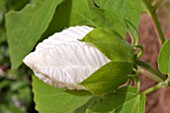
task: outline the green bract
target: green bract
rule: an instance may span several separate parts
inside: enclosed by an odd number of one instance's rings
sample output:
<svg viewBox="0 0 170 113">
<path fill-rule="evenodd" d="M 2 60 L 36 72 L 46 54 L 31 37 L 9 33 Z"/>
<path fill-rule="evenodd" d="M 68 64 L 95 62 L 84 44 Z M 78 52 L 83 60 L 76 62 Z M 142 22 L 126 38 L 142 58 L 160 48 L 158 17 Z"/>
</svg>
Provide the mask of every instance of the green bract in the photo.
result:
<svg viewBox="0 0 170 113">
<path fill-rule="evenodd" d="M 87 34 L 82 40 L 83 41 L 88 42 L 95 46 L 97 48 L 108 58 L 112 61 L 115 62 L 126 62 L 133 63 L 134 61 L 134 51 L 132 46 L 126 41 L 122 38 L 121 37 L 119 34 L 112 30 L 106 29 L 94 29 L 94 30 Z"/>
<path fill-rule="evenodd" d="M 108 63 L 95 72 L 89 77 L 80 84 L 84 86 L 94 94 L 97 95 L 101 95 L 103 93 L 111 93 L 115 90 L 121 85 L 126 82 L 128 78 L 128 74 L 131 74 L 132 70 L 132 66 L 134 66 L 130 63 L 124 62 L 112 62 Z"/>
<path fill-rule="evenodd" d="M 115 32 L 111 30 L 105 29 L 94 29 L 94 30 L 87 34 L 82 40 L 83 41 L 88 42 L 95 46 L 96 47 L 111 60 L 111 62 L 105 65 L 95 72 L 89 77 L 81 83 L 83 85 L 93 93 L 98 95 L 99 94 L 104 93 L 111 92 L 116 89 L 121 85 L 126 82 L 128 78 L 128 74 L 130 74 L 132 73 L 133 63 L 134 62 L 133 47 L 129 44 L 123 39 Z"/>
</svg>

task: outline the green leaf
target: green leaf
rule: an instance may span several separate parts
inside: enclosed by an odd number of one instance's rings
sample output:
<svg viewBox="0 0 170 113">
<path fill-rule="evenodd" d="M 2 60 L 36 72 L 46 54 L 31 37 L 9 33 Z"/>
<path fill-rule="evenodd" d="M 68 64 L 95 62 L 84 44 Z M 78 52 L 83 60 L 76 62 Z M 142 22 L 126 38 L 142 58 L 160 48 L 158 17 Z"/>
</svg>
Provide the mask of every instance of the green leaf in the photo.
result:
<svg viewBox="0 0 170 113">
<path fill-rule="evenodd" d="M 56 7 L 64 0 L 53 0 L 49 2 L 48 0 L 37 0 L 33 3 L 35 4 L 30 4 L 25 7 L 22 11 L 18 12 L 10 11 L 6 16 L 6 22 L 7 34 L 7 38 L 9 46 L 9 50 L 12 66 L 13 69 L 18 67 L 22 62 L 22 60 L 33 48 L 37 42 L 41 37 L 42 34 L 44 33 L 52 19 L 53 16 L 55 12 Z M 20 50 L 22 49 L 23 51 Z"/>
<path fill-rule="evenodd" d="M 142 1 L 142 5 L 141 10 L 142 13 L 147 13 L 148 11 L 148 10 L 144 2 L 143 1 L 143 0 Z"/>
<path fill-rule="evenodd" d="M 108 95 L 107 96 L 92 104 L 86 111 L 86 113 L 144 113 L 145 105 L 145 95 L 142 94 L 140 95 L 135 92 L 137 92 L 136 89 L 135 89 L 131 87 L 126 87 L 119 89 L 116 93 Z"/>
<path fill-rule="evenodd" d="M 94 0 L 94 5 L 93 2 L 92 4 L 93 0 L 74 0 L 72 2 L 72 8 L 70 18 L 70 25 L 78 25 L 76 24 L 83 25 L 90 25 L 90 26 L 106 28 L 107 27 L 112 28 L 118 32 L 122 37 L 124 37 L 126 32 L 126 27 L 124 21 L 125 20 L 129 20 L 135 27 L 137 30 L 139 21 L 141 9 L 141 0 L 132 0 L 134 1 L 126 0 L 106 0 L 108 1 L 102 0 Z"/>
<path fill-rule="evenodd" d="M 91 97 L 93 98 L 89 99 L 90 100 L 83 105 L 75 110 L 73 113 L 85 113 L 87 108 L 95 101 L 101 98 L 99 97 Z"/>
<path fill-rule="evenodd" d="M 70 16 L 70 25 L 87 25 L 95 27 L 106 28 L 111 28 L 115 30 L 123 37 L 125 36 L 126 31 L 126 27 L 124 21 L 124 19 L 116 15 L 117 11 L 106 10 L 101 8 L 95 8 L 93 7 L 94 5 L 88 2 L 88 0 L 73 0 L 72 3 L 72 8 Z M 114 4 L 112 3 L 111 5 L 113 6 Z M 136 6 L 135 9 L 133 10 L 136 10 Z M 121 6 L 121 4 L 118 5 Z M 90 1 L 92 0 L 89 0 Z"/>
<path fill-rule="evenodd" d="M 170 39 L 166 41 L 161 48 L 160 53 L 159 51 L 158 62 L 158 67 L 160 71 L 164 74 L 166 74 L 170 73 Z"/>
<path fill-rule="evenodd" d="M 126 41 L 120 37 L 121 36 L 117 33 L 111 30 L 107 29 L 94 29 L 94 30 L 87 34 L 82 40 L 83 41 L 91 43 L 93 45 L 99 49 L 106 57 L 115 62 L 126 62 L 133 63 L 134 61 L 134 51 L 132 46 Z"/>
<path fill-rule="evenodd" d="M 141 5 L 142 1 L 140 0 L 132 0 L 134 1 L 130 0 L 106 0 L 108 1 L 104 0 L 94 0 L 94 2 L 95 2 L 97 6 L 101 8 L 109 11 L 114 13 L 115 15 L 123 20 L 127 20 L 134 25 L 137 30 L 138 26 L 138 25 L 140 17 L 141 9 Z"/>
<path fill-rule="evenodd" d="M 10 10 L 15 10 L 15 11 L 18 11 L 21 10 L 26 4 L 30 2 L 31 0 L 6 0 L 6 6 L 9 12 Z M 32 0 L 32 1 L 34 1 Z"/>
<path fill-rule="evenodd" d="M 96 4 L 91 0 L 87 0 L 89 1 L 89 5 L 92 13 L 92 15 L 96 15 L 96 19 L 94 19 L 94 22 L 99 22 L 97 23 L 98 25 L 99 26 L 103 28 L 108 28 L 112 29 L 116 31 L 123 37 L 125 37 L 126 32 L 126 28 L 125 23 L 123 19 L 118 17 L 117 15 L 112 12 L 106 10 L 101 8 L 98 7 L 100 6 L 96 6 Z M 99 20 L 101 21 L 98 21 Z"/>
<path fill-rule="evenodd" d="M 132 65 L 131 63 L 123 62 L 110 62 L 108 63 L 95 72 L 89 77 L 82 82 L 81 81 L 81 85 L 85 86 L 86 88 L 94 94 L 97 95 L 101 95 L 103 93 L 110 93 L 117 89 L 119 86 L 126 82 L 128 78 L 128 74 L 131 74 L 132 70 Z"/>
<path fill-rule="evenodd" d="M 69 26 L 70 15 L 72 3 L 71 0 L 66 0 L 59 5 L 58 6 L 56 9 L 55 13 L 52 20 L 51 21 L 49 25 L 47 30 L 46 31 L 43 35 L 43 38 L 45 38 L 55 33 L 56 32 L 60 31 Z"/>
<path fill-rule="evenodd" d="M 36 103 L 36 109 L 41 113 L 77 113 L 79 112 L 75 112 L 79 109 L 80 111 L 79 113 L 82 113 L 82 109 L 84 111 L 85 108 L 87 108 L 87 102 L 89 105 L 90 103 L 88 102 L 92 100 L 88 100 L 92 97 L 90 96 L 75 96 L 65 92 L 64 89 L 60 89 L 58 88 L 52 87 L 44 83 L 40 80 L 37 77 L 33 76 L 33 85 L 34 99 Z M 85 106 L 82 105 L 86 104 Z"/>
<path fill-rule="evenodd" d="M 86 0 L 72 0 L 72 7 L 70 17 L 70 23 L 69 21 L 70 26 L 73 26 L 78 24 L 79 25 L 85 25 L 98 26 L 95 22 L 94 20 L 95 16 L 96 15 L 92 15 L 92 13 L 88 5 L 88 1 Z M 98 21 L 100 20 L 95 20 Z"/>
<path fill-rule="evenodd" d="M 65 92 L 69 93 L 76 96 L 88 96 L 92 95 L 89 91 L 81 90 L 66 90 Z"/>
</svg>

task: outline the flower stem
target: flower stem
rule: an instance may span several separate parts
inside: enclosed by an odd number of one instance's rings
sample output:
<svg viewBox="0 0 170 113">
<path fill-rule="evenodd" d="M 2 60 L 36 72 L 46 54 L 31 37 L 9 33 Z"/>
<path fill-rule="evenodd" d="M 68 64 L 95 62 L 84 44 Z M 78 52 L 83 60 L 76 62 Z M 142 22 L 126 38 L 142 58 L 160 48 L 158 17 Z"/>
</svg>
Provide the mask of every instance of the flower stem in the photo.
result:
<svg viewBox="0 0 170 113">
<path fill-rule="evenodd" d="M 153 86 L 148 89 L 146 89 L 145 91 L 141 92 L 146 95 L 158 89 L 159 89 L 164 86 L 164 83 L 162 82 L 158 83 L 157 85 Z"/>
<path fill-rule="evenodd" d="M 151 3 L 150 4 L 147 0 L 143 0 L 143 1 L 146 6 L 148 10 L 148 12 L 152 19 L 154 23 L 154 25 L 156 29 L 157 36 L 158 36 L 162 44 L 166 41 L 165 40 L 160 24 L 158 18 L 156 14 L 156 10 L 159 6 L 161 4 L 162 0 L 158 0 L 156 4 L 154 5 L 156 6 L 152 6 Z"/>
</svg>

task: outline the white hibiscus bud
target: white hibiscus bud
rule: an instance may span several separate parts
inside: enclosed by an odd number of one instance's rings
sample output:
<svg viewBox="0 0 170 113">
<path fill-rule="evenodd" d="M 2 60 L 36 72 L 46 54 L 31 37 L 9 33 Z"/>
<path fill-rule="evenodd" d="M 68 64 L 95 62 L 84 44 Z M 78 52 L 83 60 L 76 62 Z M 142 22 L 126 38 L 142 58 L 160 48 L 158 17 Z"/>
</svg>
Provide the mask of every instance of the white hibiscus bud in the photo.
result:
<svg viewBox="0 0 170 113">
<path fill-rule="evenodd" d="M 28 55 L 27 55 L 23 61 L 26 65 L 30 67 L 38 78 L 44 81 L 45 83 L 62 88 L 66 87 L 67 88 L 71 90 L 77 89 L 78 90 L 82 89 L 87 90 L 83 86 L 79 84 L 81 82 L 87 78 L 94 72 L 98 69 L 105 64 L 110 61 L 110 60 L 105 57 L 98 49 L 86 42 L 82 42 L 78 41 L 78 39 L 82 39 L 86 34 L 93 30 L 93 28 L 86 26 L 78 26 L 74 27 L 71 27 L 58 33 L 56 33 L 37 45 L 36 50 Z"/>
</svg>

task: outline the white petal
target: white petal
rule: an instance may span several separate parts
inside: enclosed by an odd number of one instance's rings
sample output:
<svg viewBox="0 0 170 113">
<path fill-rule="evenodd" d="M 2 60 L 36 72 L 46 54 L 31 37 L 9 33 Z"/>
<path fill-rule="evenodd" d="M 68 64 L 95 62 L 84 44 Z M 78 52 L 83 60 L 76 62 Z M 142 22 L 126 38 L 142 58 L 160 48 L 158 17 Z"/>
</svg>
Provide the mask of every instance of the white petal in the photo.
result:
<svg viewBox="0 0 170 113">
<path fill-rule="evenodd" d="M 105 57 L 100 51 L 88 43 L 78 41 L 78 39 L 82 39 L 86 34 L 90 32 L 93 28 L 86 26 L 77 26 L 75 27 L 71 27 L 62 31 L 63 32 L 56 33 L 37 45 L 36 50 L 25 57 L 24 62 L 27 66 L 28 66 L 34 71 L 35 75 L 45 82 L 51 85 L 63 88 L 64 87 L 65 87 L 72 90 L 73 89 L 86 89 L 82 86 L 78 84 L 81 82 L 88 77 L 94 72 L 98 69 L 105 64 L 110 61 L 110 60 Z"/>
</svg>

